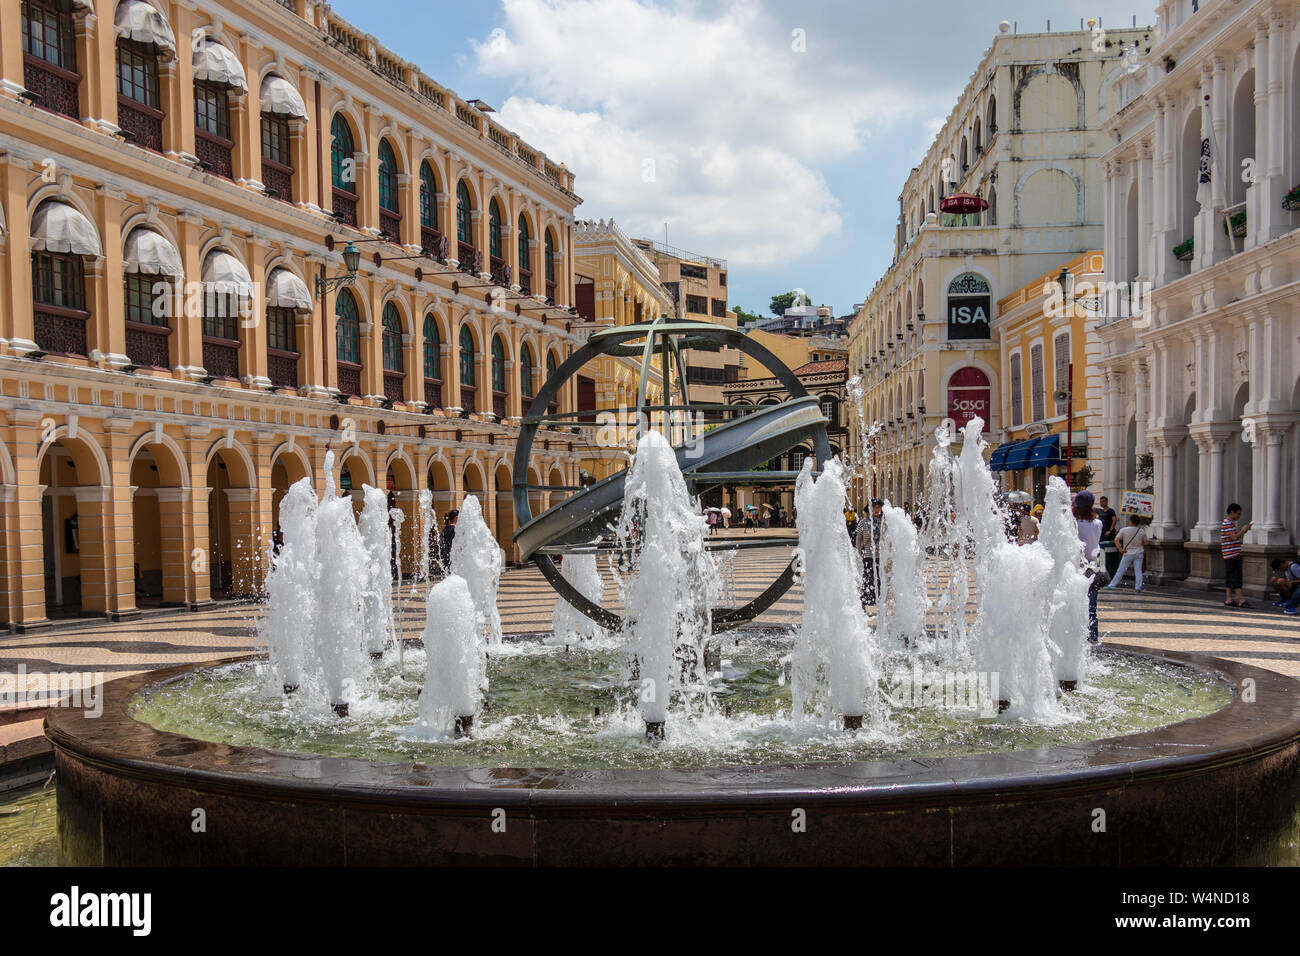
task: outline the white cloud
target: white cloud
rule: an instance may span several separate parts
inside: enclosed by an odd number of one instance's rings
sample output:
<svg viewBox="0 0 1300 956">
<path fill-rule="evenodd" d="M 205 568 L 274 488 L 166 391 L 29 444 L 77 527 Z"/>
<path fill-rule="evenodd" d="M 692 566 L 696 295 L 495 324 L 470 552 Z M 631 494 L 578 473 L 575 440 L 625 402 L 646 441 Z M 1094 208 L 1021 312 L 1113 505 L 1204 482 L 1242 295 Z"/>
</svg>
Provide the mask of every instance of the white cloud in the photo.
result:
<svg viewBox="0 0 1300 956">
<path fill-rule="evenodd" d="M 792 29 L 753 0 L 720 0 L 708 9 L 686 1 L 661 5 L 631 0 L 503 0 L 504 25 L 474 46 L 477 70 L 518 90 L 500 108 L 502 122 L 575 170 L 584 216 L 614 216 L 628 233 L 657 236 L 668 219 L 672 243 L 748 265 L 768 265 L 809 254 L 842 229 L 839 203 L 818 166 L 860 155 L 875 129 L 934 108 L 926 99 L 872 80 L 862 58 L 817 58 L 818 29 L 808 28 L 805 54 L 793 50 Z"/>
</svg>

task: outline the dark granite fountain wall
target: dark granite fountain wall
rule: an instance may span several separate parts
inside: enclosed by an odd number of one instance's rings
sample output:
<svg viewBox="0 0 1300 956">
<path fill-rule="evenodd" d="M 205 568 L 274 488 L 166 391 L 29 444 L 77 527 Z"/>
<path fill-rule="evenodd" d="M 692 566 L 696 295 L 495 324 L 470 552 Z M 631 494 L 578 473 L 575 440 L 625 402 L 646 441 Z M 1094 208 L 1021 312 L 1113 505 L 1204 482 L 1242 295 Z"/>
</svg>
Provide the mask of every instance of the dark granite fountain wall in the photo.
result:
<svg viewBox="0 0 1300 956">
<path fill-rule="evenodd" d="M 191 666 L 115 682 L 107 689 L 103 716 L 95 720 L 72 710 L 51 710 L 46 729 L 56 751 L 60 849 L 64 863 L 117 865 L 648 864 L 1188 865 L 1300 863 L 1300 682 L 1251 666 L 1191 655 L 1164 653 L 1152 656 L 1216 673 L 1237 689 L 1231 704 L 1211 715 L 1142 734 L 1054 748 L 974 757 L 765 768 L 631 771 L 427 768 L 285 754 L 204 742 L 154 730 L 127 715 L 128 701 L 141 687 L 193 671 Z M 1253 679 L 1254 702 L 1243 701 L 1240 689 Z M 197 833 L 196 810 L 203 810 L 204 830 Z"/>
</svg>

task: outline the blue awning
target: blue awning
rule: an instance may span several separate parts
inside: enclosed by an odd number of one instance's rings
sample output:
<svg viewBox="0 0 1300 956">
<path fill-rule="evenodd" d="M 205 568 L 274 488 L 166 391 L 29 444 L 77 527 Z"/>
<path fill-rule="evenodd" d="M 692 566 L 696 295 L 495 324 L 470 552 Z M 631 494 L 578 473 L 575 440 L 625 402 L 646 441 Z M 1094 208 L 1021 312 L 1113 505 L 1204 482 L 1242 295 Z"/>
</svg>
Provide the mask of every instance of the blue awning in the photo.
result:
<svg viewBox="0 0 1300 956">
<path fill-rule="evenodd" d="M 1017 442 L 1005 442 L 995 448 L 990 459 L 990 471 L 1000 471 L 1005 469 L 1005 462 L 1009 451 Z"/>
<path fill-rule="evenodd" d="M 1030 454 L 1038 439 L 1029 439 L 1015 443 L 1007 452 L 1003 470 L 1010 471 L 1021 471 L 1029 467 Z"/>
<path fill-rule="evenodd" d="M 1033 447 L 1028 467 L 1033 468 L 1059 467 L 1065 463 L 1061 448 L 1061 438 L 1059 434 L 1040 437 Z"/>
</svg>

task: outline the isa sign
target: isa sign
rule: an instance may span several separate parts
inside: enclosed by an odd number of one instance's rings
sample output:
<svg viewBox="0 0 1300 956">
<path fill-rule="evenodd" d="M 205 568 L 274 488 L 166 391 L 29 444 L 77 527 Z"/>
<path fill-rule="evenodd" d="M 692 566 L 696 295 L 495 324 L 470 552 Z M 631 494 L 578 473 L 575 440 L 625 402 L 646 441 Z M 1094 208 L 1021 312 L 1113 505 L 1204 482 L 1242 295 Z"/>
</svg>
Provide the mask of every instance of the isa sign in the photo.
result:
<svg viewBox="0 0 1300 956">
<path fill-rule="evenodd" d="M 990 337 L 991 296 L 950 296 L 948 302 L 948 338 L 952 340 L 973 339 L 986 339 Z"/>
<path fill-rule="evenodd" d="M 1146 493 L 1124 490 L 1122 499 L 1120 513 L 1134 515 L 1147 518 L 1153 518 L 1155 495 Z"/>
</svg>

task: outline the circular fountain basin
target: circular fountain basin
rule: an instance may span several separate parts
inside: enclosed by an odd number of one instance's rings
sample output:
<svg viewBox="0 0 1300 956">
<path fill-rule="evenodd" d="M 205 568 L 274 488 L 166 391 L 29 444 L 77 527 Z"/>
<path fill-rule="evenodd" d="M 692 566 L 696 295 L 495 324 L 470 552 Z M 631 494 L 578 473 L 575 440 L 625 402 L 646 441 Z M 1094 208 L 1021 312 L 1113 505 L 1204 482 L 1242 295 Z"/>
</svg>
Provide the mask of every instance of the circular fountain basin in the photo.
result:
<svg viewBox="0 0 1300 956">
<path fill-rule="evenodd" d="M 188 666 L 113 682 L 105 688 L 102 717 L 55 709 L 46 722 L 58 769 L 59 843 L 63 863 L 120 865 L 665 864 L 1186 865 L 1298 863 L 1300 857 L 1300 687 L 1290 678 L 1237 662 L 1172 652 L 1138 654 L 1106 649 L 1100 659 L 1122 674 L 1132 664 L 1185 674 L 1188 686 L 1217 686 L 1224 704 L 1200 716 L 1133 733 L 1045 745 L 1035 736 L 1006 738 L 1008 721 L 986 719 L 986 745 L 1017 748 L 980 753 L 940 744 L 892 752 L 863 734 L 813 734 L 788 752 L 756 732 L 764 747 L 721 752 L 651 744 L 627 734 L 613 747 L 556 751 L 553 762 L 511 766 L 509 747 L 493 749 L 492 711 L 474 726 L 485 735 L 471 742 L 399 742 L 377 749 L 359 717 L 360 733 L 328 735 L 318 754 L 228 742 L 269 728 L 241 724 L 238 713 L 180 735 L 148 724 L 136 714 L 164 723 L 159 699 L 193 697 L 194 684 L 239 680 L 239 658 L 213 669 Z M 386 762 L 346 755 L 355 753 L 386 753 Z"/>
</svg>

